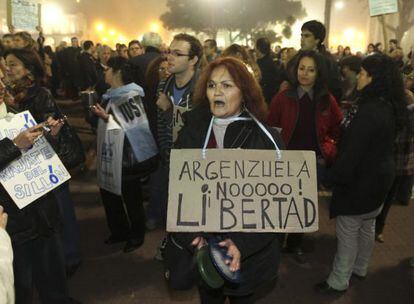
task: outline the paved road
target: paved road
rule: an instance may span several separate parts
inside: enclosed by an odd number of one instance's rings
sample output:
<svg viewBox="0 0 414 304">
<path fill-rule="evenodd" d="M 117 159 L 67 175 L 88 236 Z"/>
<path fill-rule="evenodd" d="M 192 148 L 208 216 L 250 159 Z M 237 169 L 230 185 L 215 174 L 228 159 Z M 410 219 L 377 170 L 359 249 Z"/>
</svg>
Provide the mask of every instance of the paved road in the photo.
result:
<svg viewBox="0 0 414 304">
<path fill-rule="evenodd" d="M 323 296 L 314 293 L 312 286 L 325 279 L 330 269 L 335 250 L 334 221 L 328 218 L 329 197 L 321 196 L 319 201 L 320 227 L 319 232 L 307 235 L 306 244 L 309 251 L 307 255 L 308 263 L 301 266 L 288 256 L 284 256 L 280 268 L 280 278 L 278 284 L 272 289 L 262 294 L 257 303 L 308 304 L 306 303 L 359 304 L 373 303 L 378 304 L 414 304 L 414 269 L 409 269 L 408 258 L 414 255 L 414 202 L 409 206 L 394 205 L 390 212 L 388 224 L 385 230 L 385 244 L 376 244 L 368 277 L 365 281 L 352 281 L 349 290 L 341 297 Z M 73 178 L 71 188 L 81 229 L 81 246 L 83 254 L 83 263 L 80 269 L 68 282 L 71 295 L 86 304 L 99 303 L 114 303 L 118 304 L 137 303 L 153 304 L 162 303 L 199 303 L 196 290 L 185 292 L 175 292 L 168 290 L 162 275 L 162 265 L 153 258 L 156 246 L 165 232 L 161 231 L 148 232 L 145 243 L 140 249 L 128 254 L 122 253 L 122 244 L 109 246 L 102 244 L 108 233 L 103 208 L 99 200 L 98 190 L 94 176 L 77 175 Z M 88 132 L 81 118 L 77 117 L 73 106 L 63 109 L 70 114 L 73 125 L 85 127 L 80 130 L 84 141 L 89 144 L 93 138 Z"/>
</svg>

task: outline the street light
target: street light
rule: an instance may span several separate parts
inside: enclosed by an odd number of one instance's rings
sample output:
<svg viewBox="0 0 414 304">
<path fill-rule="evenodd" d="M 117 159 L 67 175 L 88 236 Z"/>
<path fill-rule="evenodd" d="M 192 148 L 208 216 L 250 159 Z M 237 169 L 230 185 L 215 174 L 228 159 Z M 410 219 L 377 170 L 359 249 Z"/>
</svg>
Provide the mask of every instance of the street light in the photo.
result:
<svg viewBox="0 0 414 304">
<path fill-rule="evenodd" d="M 335 8 L 338 10 L 342 10 L 345 6 L 345 5 L 344 1 L 336 1 L 335 4 Z"/>
<path fill-rule="evenodd" d="M 96 31 L 101 32 L 104 30 L 104 26 L 103 23 L 100 22 L 95 25 Z"/>
<path fill-rule="evenodd" d="M 43 22 L 44 20 L 46 26 L 53 26 L 57 25 L 61 22 L 63 17 L 63 13 L 61 7 L 55 4 L 45 4 L 43 7 Z"/>
<path fill-rule="evenodd" d="M 150 29 L 153 33 L 154 32 L 158 33 L 160 29 L 160 26 L 158 22 L 152 22 L 150 25 Z"/>
</svg>

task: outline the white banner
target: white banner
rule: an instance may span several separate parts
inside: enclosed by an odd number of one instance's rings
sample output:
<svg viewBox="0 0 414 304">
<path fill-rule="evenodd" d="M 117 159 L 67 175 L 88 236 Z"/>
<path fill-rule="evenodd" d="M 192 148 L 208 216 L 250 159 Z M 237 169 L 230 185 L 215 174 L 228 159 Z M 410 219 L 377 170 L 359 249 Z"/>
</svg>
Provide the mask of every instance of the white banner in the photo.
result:
<svg viewBox="0 0 414 304">
<path fill-rule="evenodd" d="M 13 25 L 16 29 L 20 30 L 31 31 L 35 31 L 36 27 L 40 25 L 41 15 L 40 5 L 39 1 L 17 0 L 8 0 L 9 17 L 9 24 Z"/>
<path fill-rule="evenodd" d="M 124 97 L 114 101 L 111 101 L 109 105 L 128 139 L 135 157 L 138 162 L 144 161 L 152 157 L 158 153 L 158 149 L 154 138 L 150 129 L 148 119 L 142 101 L 141 97 L 134 92 L 132 92 Z"/>
<path fill-rule="evenodd" d="M 43 135 L 36 142 L 30 150 L 23 152 L 22 156 L 17 159 L 8 165 L 5 169 L 0 172 L 0 181 L 15 203 L 21 209 L 56 188 L 63 183 L 70 179 L 70 175 L 49 143 Z M 27 111 L 0 120 L 0 139 L 7 137 L 13 139 L 22 131 L 37 124 L 28 110 Z"/>
<path fill-rule="evenodd" d="M 371 17 L 381 15 L 393 13 L 397 13 L 398 11 L 398 0 L 369 0 L 369 4 L 370 14 Z"/>
<path fill-rule="evenodd" d="M 282 151 L 282 159 L 277 160 L 275 150 L 219 149 L 209 149 L 203 159 L 201 149 L 173 149 L 171 153 L 167 226 L 167 231 L 178 232 L 310 232 L 318 230 L 318 200 L 315 153 L 311 151 Z"/>
<path fill-rule="evenodd" d="M 98 124 L 97 139 L 97 178 L 99 187 L 120 196 L 122 192 L 122 157 L 125 133 L 119 125 L 113 120 L 111 115 L 107 124 L 100 119 Z"/>
</svg>

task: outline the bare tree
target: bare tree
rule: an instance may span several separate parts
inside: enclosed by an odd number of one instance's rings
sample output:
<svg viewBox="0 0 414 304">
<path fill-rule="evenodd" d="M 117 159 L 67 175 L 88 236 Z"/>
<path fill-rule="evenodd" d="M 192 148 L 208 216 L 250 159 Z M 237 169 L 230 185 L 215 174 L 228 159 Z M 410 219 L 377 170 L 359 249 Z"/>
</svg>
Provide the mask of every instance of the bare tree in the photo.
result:
<svg viewBox="0 0 414 304">
<path fill-rule="evenodd" d="M 229 30 L 231 42 L 240 39 L 248 39 L 261 31 L 265 30 L 269 24 L 281 24 L 284 28 L 292 26 L 292 21 L 305 16 L 306 13 L 302 5 L 301 1 L 279 0 L 237 0 L 215 1 L 185 0 L 168 0 L 167 5 L 168 11 L 161 16 L 160 18 L 166 28 L 171 29 L 190 29 L 196 32 L 204 32 L 214 38 L 219 30 Z M 289 33 L 289 30 L 285 30 L 282 34 Z"/>
<path fill-rule="evenodd" d="M 393 33 L 396 39 L 400 42 L 407 31 L 411 29 L 414 25 L 414 0 L 398 0 L 398 10 L 399 8 L 398 18 L 399 20 L 397 26 L 393 26 L 385 22 L 384 18 L 380 18 L 380 22 L 384 22 L 387 29 Z"/>
</svg>

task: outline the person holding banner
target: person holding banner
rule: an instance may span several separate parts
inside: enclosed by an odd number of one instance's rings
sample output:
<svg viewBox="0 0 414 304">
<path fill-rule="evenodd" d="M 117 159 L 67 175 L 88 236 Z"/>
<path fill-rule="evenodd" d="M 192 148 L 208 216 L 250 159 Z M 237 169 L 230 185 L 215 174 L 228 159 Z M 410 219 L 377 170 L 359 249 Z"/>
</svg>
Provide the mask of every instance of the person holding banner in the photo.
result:
<svg viewBox="0 0 414 304">
<path fill-rule="evenodd" d="M 333 190 L 330 211 L 330 216 L 336 218 L 337 251 L 334 260 L 331 272 L 327 280 L 315 285 L 316 291 L 323 293 L 339 293 L 347 290 L 351 276 L 357 278 L 362 279 L 367 276 L 368 268 L 375 241 L 375 219 L 380 213 L 395 176 L 395 162 L 393 152 L 397 132 L 402 129 L 407 122 L 406 98 L 402 78 L 398 68 L 389 56 L 375 54 L 367 57 L 362 62 L 361 70 L 358 75 L 357 88 L 361 95 L 358 101 L 358 110 L 345 131 L 341 143 L 337 160 L 332 169 L 330 178 L 333 184 Z"/>
<path fill-rule="evenodd" d="M 276 130 L 266 127 L 262 123 L 267 117 L 267 106 L 258 83 L 243 62 L 235 58 L 223 57 L 214 61 L 207 66 L 201 75 L 194 92 L 195 108 L 184 114 L 184 126 L 179 133 L 175 148 L 181 149 L 192 148 L 200 148 L 200 152 L 202 147 L 223 149 L 230 148 L 255 149 L 275 149 L 275 145 L 283 149 L 283 140 Z M 227 253 L 232 259 L 228 262 L 231 272 L 240 271 L 243 279 L 240 284 L 225 283 L 223 288 L 213 289 L 202 283 L 199 287 L 201 303 L 224 303 L 228 296 L 230 303 L 254 303 L 254 293 L 257 288 L 266 283 L 271 283 L 277 277 L 280 254 L 280 247 L 277 234 L 273 233 L 248 233 L 234 232 L 223 234 L 172 233 L 174 239 L 185 248 L 193 247 L 202 248 L 210 238 L 221 238 L 220 246 L 226 249 Z"/>
<path fill-rule="evenodd" d="M 146 176 L 156 169 L 158 162 L 158 150 L 149 125 L 145 105 L 142 101 L 144 94 L 143 89 L 133 82 L 133 68 L 126 58 L 118 56 L 109 59 L 108 64 L 109 69 L 105 73 L 105 80 L 111 87 L 103 96 L 104 102 L 102 106 L 97 104 L 90 109 L 99 118 L 97 146 L 98 180 L 103 204 L 105 209 L 107 221 L 111 234 L 104 242 L 110 244 L 126 241 L 123 251 L 127 253 L 139 248 L 144 242 L 145 232 L 145 211 L 143 205 L 142 189 L 140 179 Z"/>
<path fill-rule="evenodd" d="M 23 209 L 18 208 L 4 188 L 0 185 L 0 202 L 8 216 L 8 222 L 7 231 L 11 237 L 14 256 L 13 266 L 14 270 L 16 304 L 32 303 L 33 285 L 37 288 L 41 303 L 73 303 L 67 294 L 63 254 L 58 232 L 60 225 L 58 206 L 54 195 L 51 191 Z M 29 149 L 39 137 L 43 135 L 43 123 L 24 130 L 12 140 L 5 138 L 0 141 L 0 170 L 4 169 L 9 163 L 21 156 L 23 150 Z M 50 120 L 49 125 L 54 136 L 58 133 L 62 124 L 55 120 Z"/>
<path fill-rule="evenodd" d="M 342 119 L 342 114 L 334 97 L 327 91 L 326 72 L 322 56 L 314 51 L 300 51 L 292 69 L 287 69 L 294 71 L 290 77 L 290 87 L 276 95 L 273 99 L 270 108 L 270 112 L 267 121 L 270 126 L 281 128 L 281 134 L 289 150 L 308 150 L 315 151 L 317 158 L 318 182 L 323 184 L 326 168 L 334 162 L 337 151 L 336 144 L 340 136 L 340 123 Z M 302 246 L 304 234 L 288 234 L 285 251 L 294 254 L 296 260 L 301 264 L 306 262 Z"/>
<path fill-rule="evenodd" d="M 62 122 L 64 118 L 57 105 L 50 91 L 44 87 L 45 73 L 44 67 L 39 56 L 35 51 L 28 49 L 11 49 L 6 52 L 6 61 L 8 68 L 8 74 L 10 85 L 14 100 L 12 107 L 19 112 L 29 110 L 36 122 L 43 122 L 55 120 Z M 62 216 L 63 226 L 62 238 L 66 265 L 69 274 L 74 272 L 80 264 L 81 259 L 80 248 L 79 226 L 76 217 L 74 205 L 69 189 L 69 182 L 66 182 L 54 191 L 58 201 Z M 72 140 L 77 134 L 71 131 L 70 126 L 66 125 L 62 131 L 56 137 L 46 133 L 46 137 L 68 170 L 80 164 L 83 154 L 83 149 L 72 148 L 78 145 L 80 141 L 75 142 Z"/>
</svg>

